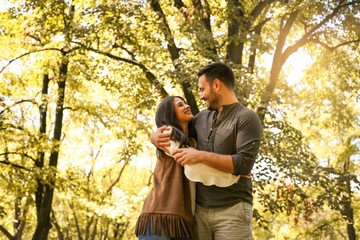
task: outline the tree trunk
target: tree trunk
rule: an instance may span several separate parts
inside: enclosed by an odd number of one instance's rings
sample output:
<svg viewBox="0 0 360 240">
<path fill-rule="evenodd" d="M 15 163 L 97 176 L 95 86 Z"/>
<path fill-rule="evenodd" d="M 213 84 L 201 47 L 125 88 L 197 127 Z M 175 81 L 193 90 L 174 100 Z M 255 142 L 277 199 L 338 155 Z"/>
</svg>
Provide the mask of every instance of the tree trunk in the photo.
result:
<svg viewBox="0 0 360 240">
<path fill-rule="evenodd" d="M 174 66 L 177 71 L 177 72 L 181 72 L 182 70 L 179 65 L 180 64 L 175 64 L 175 61 L 179 59 L 180 55 L 180 51 L 177 47 L 171 32 L 169 25 L 167 24 L 166 17 L 160 5 L 158 0 L 150 0 L 150 4 L 152 8 L 162 20 L 162 25 L 161 29 L 168 43 L 167 42 L 168 52 L 169 52 Z M 181 83 L 182 89 L 184 93 L 185 97 L 186 100 L 190 107 L 193 114 L 197 114 L 199 111 L 196 102 L 195 98 L 191 90 L 191 86 L 187 79 L 185 81 Z"/>
<path fill-rule="evenodd" d="M 242 36 L 246 28 L 246 24 L 244 22 L 244 13 L 241 5 L 238 0 L 228 0 L 228 14 L 229 18 L 228 25 L 228 42 L 226 60 L 233 63 L 237 64 L 242 65 L 242 55 L 244 43 L 244 36 Z"/>
<path fill-rule="evenodd" d="M 25 216 L 26 218 L 26 210 L 20 208 L 21 202 L 21 197 L 18 197 L 15 201 L 15 220 L 13 225 L 14 229 L 14 239 L 19 240 L 23 239 L 22 238 L 23 231 L 25 227 L 26 221 Z"/>
<path fill-rule="evenodd" d="M 268 20 L 264 21 L 256 27 L 254 31 L 250 48 L 250 53 L 248 67 L 248 72 L 252 74 L 253 74 L 255 66 L 256 58 L 257 45 L 259 44 L 259 41 L 261 33 L 262 28 L 265 24 L 267 21 Z"/>
<path fill-rule="evenodd" d="M 37 225 L 32 240 L 46 240 L 48 236 L 49 231 L 51 227 L 50 216 L 51 210 L 54 191 L 55 180 L 55 172 L 57 165 L 59 153 L 60 144 L 62 127 L 63 111 L 64 100 L 65 96 L 65 89 L 67 72 L 68 64 L 68 58 L 65 51 L 64 53 L 63 51 L 60 67 L 58 86 L 58 97 L 55 118 L 54 143 L 55 143 L 50 156 L 50 161 L 49 165 L 51 170 L 48 174 L 47 179 L 47 183 L 43 185 L 41 198 L 38 203 L 40 208 L 37 208 Z"/>
<path fill-rule="evenodd" d="M 42 98 L 42 102 L 39 108 L 40 114 L 40 140 L 45 136 L 46 132 L 46 128 L 47 108 L 47 98 L 48 90 L 49 78 L 48 74 L 44 74 L 43 79 Z M 36 209 L 39 211 L 41 204 L 43 193 L 44 186 L 43 185 L 40 178 L 37 181 L 37 190 L 35 194 Z M 38 154 L 38 158 L 36 162 L 35 161 L 35 165 L 38 169 L 42 169 L 44 165 L 44 161 L 45 153 L 44 151 L 39 151 Z"/>
<path fill-rule="evenodd" d="M 354 227 L 354 222 L 353 209 L 351 206 L 351 199 L 349 199 L 349 200 L 345 202 L 344 208 L 344 212 L 346 216 L 347 233 L 349 238 L 349 240 L 356 240 L 356 231 Z"/>
<path fill-rule="evenodd" d="M 197 18 L 202 20 L 197 23 L 192 24 L 195 25 L 195 29 L 196 37 L 199 42 L 201 46 L 201 53 L 204 57 L 213 61 L 219 61 L 219 58 L 217 52 L 216 46 L 216 42 L 213 36 L 211 26 L 210 14 L 210 10 L 209 3 L 205 0 L 192 0 L 195 10 L 195 15 Z"/>
<path fill-rule="evenodd" d="M 280 23 L 280 32 L 279 37 L 274 55 L 273 60 L 269 81 L 266 87 L 259 106 L 257 112 L 262 123 L 267 110 L 267 106 L 271 98 L 273 92 L 275 88 L 278 78 L 282 68 L 289 56 L 295 52 L 301 47 L 307 43 L 312 41 L 316 35 L 316 31 L 332 19 L 342 8 L 356 4 L 356 2 L 352 2 L 347 4 L 343 4 L 339 1 L 339 5 L 319 23 L 314 26 L 313 28 L 308 31 L 294 44 L 288 47 L 283 51 L 286 39 L 293 24 L 299 14 L 299 10 L 296 10 L 290 14 L 288 19 L 284 26 L 285 17 L 283 17 Z M 341 46 L 341 44 L 337 46 Z"/>
<path fill-rule="evenodd" d="M 96 239 L 97 229 L 98 217 L 95 222 L 91 236 L 92 237 L 89 239 L 94 240 Z"/>
<path fill-rule="evenodd" d="M 193 114 L 196 115 L 199 111 L 198 107 L 197 106 L 195 97 L 192 92 L 191 89 L 190 83 L 188 82 L 184 82 L 181 84 L 184 94 L 184 95 L 188 105 L 189 105 Z"/>
<path fill-rule="evenodd" d="M 283 23 L 284 19 L 281 20 L 280 27 L 280 31 L 278 40 L 274 55 L 271 69 L 270 74 L 270 78 L 268 83 L 263 94 L 260 105 L 258 108 L 257 112 L 259 116 L 261 122 L 263 122 L 267 110 L 267 106 L 271 98 L 272 94 L 274 90 L 280 74 L 282 68 L 287 58 L 291 55 L 283 55 L 283 50 L 285 43 L 287 37 L 294 22 L 298 15 L 298 11 L 296 11 L 291 13 L 289 18 L 283 27 Z"/>
<path fill-rule="evenodd" d="M 60 240 L 64 240 L 64 236 L 58 223 L 54 212 L 52 211 L 51 210 L 52 218 L 53 225 L 55 225 L 56 230 L 58 234 L 58 239 Z"/>
<path fill-rule="evenodd" d="M 347 228 L 347 232 L 349 239 L 350 240 L 356 240 L 356 231 L 354 227 L 354 223 L 353 208 L 351 207 L 352 197 L 351 186 L 351 182 L 350 177 L 347 175 L 345 177 L 345 185 L 346 193 L 344 201 L 344 214 L 346 222 Z M 344 163 L 344 174 L 348 174 L 348 170 L 350 159 L 346 159 L 348 160 Z"/>
</svg>

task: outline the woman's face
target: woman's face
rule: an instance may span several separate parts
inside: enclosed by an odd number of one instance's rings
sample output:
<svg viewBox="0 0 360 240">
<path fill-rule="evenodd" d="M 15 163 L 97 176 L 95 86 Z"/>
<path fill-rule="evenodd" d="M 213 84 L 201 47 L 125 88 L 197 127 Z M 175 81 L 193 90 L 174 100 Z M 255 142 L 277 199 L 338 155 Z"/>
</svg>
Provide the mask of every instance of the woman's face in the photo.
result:
<svg viewBox="0 0 360 240">
<path fill-rule="evenodd" d="M 181 125 L 184 123 L 188 123 L 193 119 L 193 115 L 191 112 L 189 105 L 186 104 L 182 99 L 178 98 L 174 98 L 174 107 L 175 115 Z"/>
</svg>

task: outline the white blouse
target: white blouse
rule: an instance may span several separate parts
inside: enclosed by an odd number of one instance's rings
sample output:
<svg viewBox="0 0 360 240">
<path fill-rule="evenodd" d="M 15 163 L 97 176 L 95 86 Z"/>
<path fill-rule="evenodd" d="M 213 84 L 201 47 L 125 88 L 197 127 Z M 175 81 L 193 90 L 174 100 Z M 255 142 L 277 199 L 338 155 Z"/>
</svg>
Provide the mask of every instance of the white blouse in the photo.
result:
<svg viewBox="0 0 360 240">
<path fill-rule="evenodd" d="M 200 182 L 207 186 L 214 185 L 221 187 L 228 187 L 239 181 L 240 176 L 236 176 L 230 173 L 224 172 L 217 169 L 209 166 L 203 163 L 197 163 L 195 164 L 186 164 L 184 167 L 184 172 L 187 178 L 192 181 L 196 182 Z M 180 146 L 180 142 L 170 140 L 170 146 L 165 147 L 171 154 L 165 153 L 170 156 L 174 158 L 174 153 Z M 172 129 L 170 126 L 171 130 L 166 130 L 162 133 L 171 133 Z"/>
</svg>

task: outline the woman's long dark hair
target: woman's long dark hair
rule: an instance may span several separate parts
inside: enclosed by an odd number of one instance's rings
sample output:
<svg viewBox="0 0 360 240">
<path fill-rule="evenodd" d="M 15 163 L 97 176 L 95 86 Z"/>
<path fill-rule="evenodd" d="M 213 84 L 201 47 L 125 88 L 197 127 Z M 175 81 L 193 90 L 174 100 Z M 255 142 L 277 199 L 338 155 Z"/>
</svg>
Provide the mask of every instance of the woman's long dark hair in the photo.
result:
<svg viewBox="0 0 360 240">
<path fill-rule="evenodd" d="M 174 107 L 174 99 L 177 98 L 182 99 L 185 103 L 185 101 L 182 97 L 176 96 L 171 96 L 166 98 L 158 105 L 155 116 L 155 121 L 158 128 L 159 128 L 165 125 L 173 127 L 172 128 L 172 132 L 171 130 L 170 138 L 179 142 L 180 142 L 180 147 L 188 146 L 189 144 L 189 140 L 185 133 L 180 129 L 182 129 L 177 118 L 176 117 Z M 164 152 L 159 149 L 157 149 L 161 152 Z"/>
</svg>

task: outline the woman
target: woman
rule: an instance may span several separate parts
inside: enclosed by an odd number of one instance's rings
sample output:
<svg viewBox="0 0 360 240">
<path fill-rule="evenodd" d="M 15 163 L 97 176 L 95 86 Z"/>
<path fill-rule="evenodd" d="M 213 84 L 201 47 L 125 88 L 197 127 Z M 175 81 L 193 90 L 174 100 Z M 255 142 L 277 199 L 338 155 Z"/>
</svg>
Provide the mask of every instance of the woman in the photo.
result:
<svg viewBox="0 0 360 240">
<path fill-rule="evenodd" d="M 178 164 L 172 157 L 167 155 L 161 150 L 157 148 L 157 161 L 154 172 L 154 184 L 152 189 L 145 200 L 142 211 L 135 228 L 135 233 L 140 240 L 157 239 L 191 239 L 195 239 L 194 222 L 191 199 L 191 188 L 189 180 L 184 176 L 184 168 Z M 185 147 L 189 146 L 188 129 L 188 124 L 193 118 L 190 108 L 185 102 L 183 98 L 177 96 L 173 96 L 165 99 L 160 103 L 157 109 L 155 119 L 157 127 L 165 125 L 171 126 L 171 139 L 178 143 L 180 147 Z"/>
</svg>

